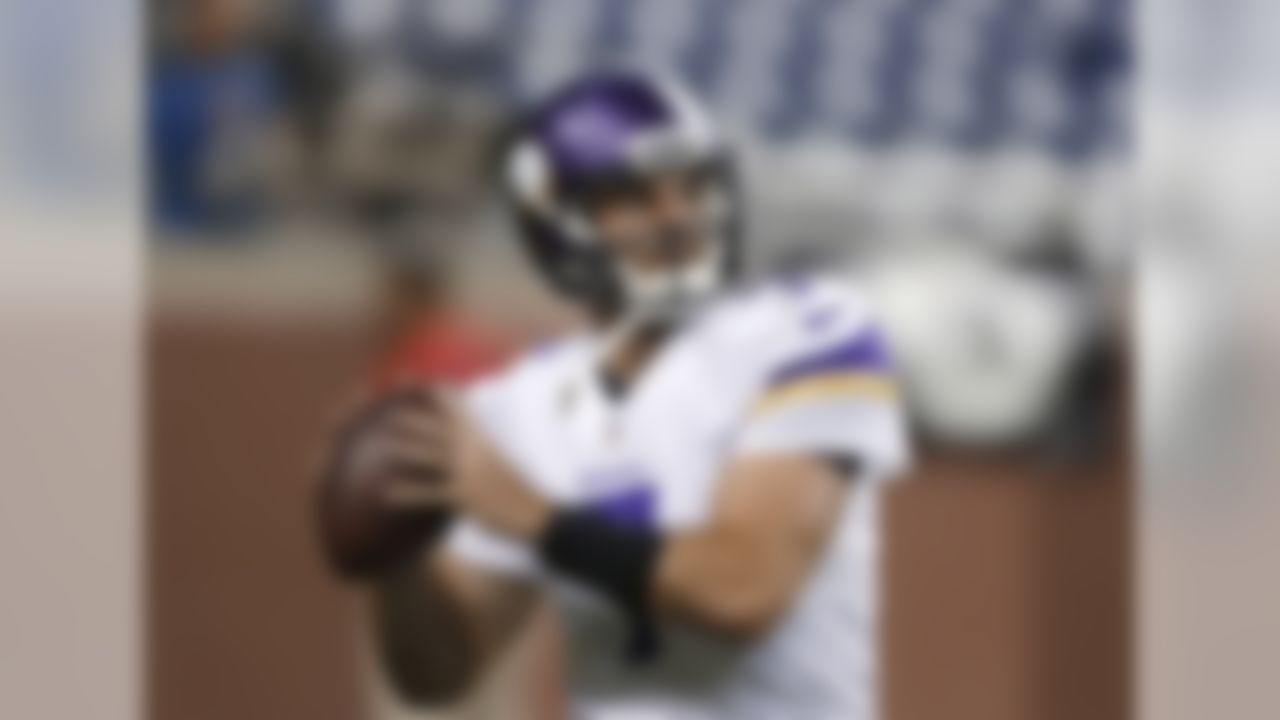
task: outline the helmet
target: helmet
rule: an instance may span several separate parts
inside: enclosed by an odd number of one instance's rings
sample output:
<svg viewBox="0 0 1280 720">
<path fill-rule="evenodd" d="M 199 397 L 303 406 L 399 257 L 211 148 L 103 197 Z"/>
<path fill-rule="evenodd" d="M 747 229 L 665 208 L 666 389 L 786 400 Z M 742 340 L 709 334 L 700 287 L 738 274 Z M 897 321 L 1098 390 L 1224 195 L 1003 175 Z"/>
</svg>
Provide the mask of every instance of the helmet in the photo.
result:
<svg viewBox="0 0 1280 720">
<path fill-rule="evenodd" d="M 703 110 L 685 90 L 671 82 L 637 74 L 617 72 L 580 79 L 559 91 L 534 110 L 516 131 L 507 158 L 508 190 L 521 240 L 535 265 L 555 289 L 606 317 L 639 311 L 652 315 L 678 315 L 696 300 L 716 290 L 738 272 L 740 249 L 740 197 L 730 151 Z M 616 262 L 594 230 L 587 210 L 593 198 L 657 172 L 695 169 L 713 181 L 709 214 L 716 228 L 714 249 L 704 261 L 654 276 L 635 277 Z"/>
</svg>

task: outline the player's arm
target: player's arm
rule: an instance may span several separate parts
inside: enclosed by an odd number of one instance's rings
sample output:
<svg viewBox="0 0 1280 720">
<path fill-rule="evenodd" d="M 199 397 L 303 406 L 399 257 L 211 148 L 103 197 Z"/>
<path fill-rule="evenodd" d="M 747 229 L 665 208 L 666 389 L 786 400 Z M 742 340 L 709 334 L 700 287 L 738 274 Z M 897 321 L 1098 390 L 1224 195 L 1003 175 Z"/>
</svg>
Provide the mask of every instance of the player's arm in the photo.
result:
<svg viewBox="0 0 1280 720">
<path fill-rule="evenodd" d="M 429 555 L 423 563 L 384 572 L 370 587 L 370 613 L 380 658 L 394 689 L 401 698 L 414 704 L 427 706 L 451 704 L 465 696 L 522 628 L 536 599 L 533 589 L 523 583 L 464 565 L 438 551 Z"/>
<path fill-rule="evenodd" d="M 640 625 L 657 614 L 689 621 L 736 640 L 752 640 L 767 632 L 787 610 L 830 540 L 844 507 L 850 481 L 835 463 L 810 455 L 781 453 L 747 457 L 730 464 L 710 522 L 697 529 L 665 534 L 654 529 L 620 526 L 582 510 L 558 507 L 536 493 L 489 457 L 487 471 L 471 474 L 465 507 L 489 526 L 535 545 L 548 566 L 594 587 L 612 599 Z"/>
<path fill-rule="evenodd" d="M 668 535 L 654 566 L 650 601 L 655 612 L 691 621 L 736 639 L 751 640 L 765 634 L 788 609 L 832 537 L 845 504 L 850 481 L 834 463 L 817 457 L 795 454 L 743 458 L 730 466 L 710 522 L 699 529 Z"/>
<path fill-rule="evenodd" d="M 466 459 L 459 463 L 458 503 L 470 515 L 493 530 L 535 546 L 547 567 L 584 582 L 612 599 L 640 625 L 646 624 L 657 614 L 683 619 L 736 639 L 751 640 L 766 632 L 788 608 L 824 550 L 839 520 L 850 481 L 836 465 L 815 454 L 780 452 L 747 456 L 730 464 L 710 522 L 697 529 L 671 533 L 614 524 L 586 510 L 558 506 L 525 483 L 477 433 L 472 433 Z"/>
<path fill-rule="evenodd" d="M 407 388 L 359 407 L 340 427 L 319 473 L 317 508 L 322 540 L 331 563 L 340 576 L 369 589 L 370 618 L 379 652 L 392 684 L 402 697 L 417 704 L 444 705 L 460 698 L 488 668 L 492 660 L 518 631 L 534 601 L 534 591 L 527 583 L 459 563 L 437 548 L 448 534 L 452 507 L 447 490 L 449 452 L 447 439 L 430 394 L 420 388 Z"/>
</svg>

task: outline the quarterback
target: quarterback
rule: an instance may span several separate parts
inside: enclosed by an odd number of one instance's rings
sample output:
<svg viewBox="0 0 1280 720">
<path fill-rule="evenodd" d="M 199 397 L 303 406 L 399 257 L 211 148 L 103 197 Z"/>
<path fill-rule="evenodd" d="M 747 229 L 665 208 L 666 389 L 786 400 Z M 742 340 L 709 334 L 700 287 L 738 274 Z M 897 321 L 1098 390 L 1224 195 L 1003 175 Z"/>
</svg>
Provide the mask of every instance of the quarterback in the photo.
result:
<svg viewBox="0 0 1280 720">
<path fill-rule="evenodd" d="M 748 282 L 739 276 L 741 202 L 731 150 L 693 98 L 674 85 L 636 74 L 614 73 L 576 81 L 533 110 L 511 143 L 505 174 L 520 237 L 540 274 L 591 317 L 587 330 L 538 349 L 458 396 L 416 387 L 374 404 L 340 433 L 320 486 L 320 521 L 329 554 L 346 577 L 370 588 L 373 623 L 389 675 L 406 699 L 427 705 L 457 699 L 499 654 L 540 597 L 558 610 L 565 635 L 570 716 L 590 720 L 661 719 L 870 720 L 876 716 L 877 506 L 881 488 L 909 462 L 908 435 L 884 344 L 866 300 L 851 284 L 804 274 Z"/>
</svg>

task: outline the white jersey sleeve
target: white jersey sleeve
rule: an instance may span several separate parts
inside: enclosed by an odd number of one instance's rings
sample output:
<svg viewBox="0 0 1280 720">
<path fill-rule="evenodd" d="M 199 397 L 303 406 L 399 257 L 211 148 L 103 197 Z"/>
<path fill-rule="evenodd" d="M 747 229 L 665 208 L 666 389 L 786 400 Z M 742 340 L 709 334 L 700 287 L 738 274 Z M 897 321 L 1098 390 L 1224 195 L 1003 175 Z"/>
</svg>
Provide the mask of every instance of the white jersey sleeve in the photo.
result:
<svg viewBox="0 0 1280 720">
<path fill-rule="evenodd" d="M 809 452 L 853 459 L 863 479 L 880 480 L 897 477 L 909 462 L 909 436 L 888 348 L 865 299 L 843 283 L 814 279 L 802 279 L 778 284 L 755 325 L 768 327 L 771 338 L 762 338 L 761 346 L 771 348 L 759 362 L 753 393 L 734 443 L 735 455 L 746 455 L 779 452 Z"/>
<path fill-rule="evenodd" d="M 470 518 L 460 517 L 455 522 L 445 542 L 445 551 L 466 565 L 504 576 L 531 579 L 539 572 L 539 562 L 531 548 L 524 544 L 500 535 Z M 504 445 L 511 436 L 508 424 L 513 421 L 506 402 L 512 380 L 508 373 L 480 384 L 468 391 L 465 398 L 465 407 L 479 427 L 501 451 L 511 451 Z"/>
</svg>

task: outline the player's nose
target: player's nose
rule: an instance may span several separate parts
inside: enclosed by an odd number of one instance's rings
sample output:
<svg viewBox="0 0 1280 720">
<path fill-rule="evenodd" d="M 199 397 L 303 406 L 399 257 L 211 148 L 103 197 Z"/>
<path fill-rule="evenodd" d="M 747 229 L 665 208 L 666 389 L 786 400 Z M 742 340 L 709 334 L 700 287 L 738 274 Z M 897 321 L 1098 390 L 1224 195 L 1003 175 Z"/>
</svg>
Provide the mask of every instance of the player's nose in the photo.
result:
<svg viewBox="0 0 1280 720">
<path fill-rule="evenodd" d="M 654 212 L 666 226 L 682 226 L 693 221 L 697 212 L 695 200 L 691 195 L 688 188 L 679 178 L 665 177 L 657 181 L 653 189 L 652 200 Z"/>
</svg>

